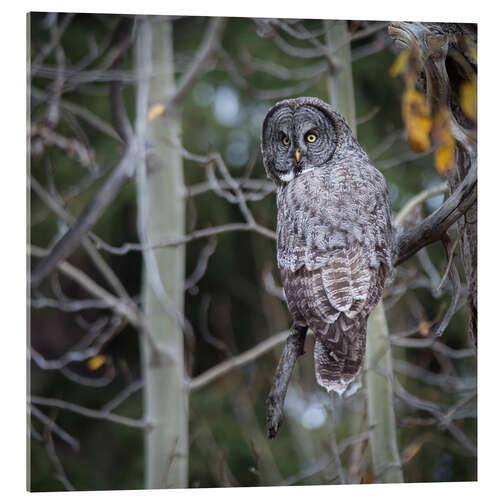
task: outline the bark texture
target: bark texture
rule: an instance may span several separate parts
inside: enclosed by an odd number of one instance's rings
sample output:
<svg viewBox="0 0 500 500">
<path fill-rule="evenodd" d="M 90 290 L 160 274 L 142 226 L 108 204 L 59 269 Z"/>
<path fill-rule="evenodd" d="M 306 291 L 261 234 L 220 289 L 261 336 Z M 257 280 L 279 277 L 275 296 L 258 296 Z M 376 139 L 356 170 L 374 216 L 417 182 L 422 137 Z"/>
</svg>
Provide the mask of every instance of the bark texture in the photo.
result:
<svg viewBox="0 0 500 500">
<path fill-rule="evenodd" d="M 447 179 L 451 195 L 461 189 L 461 183 L 466 177 L 470 177 L 469 172 L 477 168 L 477 141 L 476 126 L 473 120 L 464 113 L 461 103 L 461 90 L 464 83 L 476 81 L 477 73 L 477 66 L 474 54 L 477 38 L 476 25 L 451 23 L 426 23 L 396 22 L 389 26 L 389 34 L 400 48 L 411 50 L 415 56 L 420 74 L 419 85 L 425 92 L 432 111 L 436 111 L 444 106 L 448 108 L 451 117 L 453 134 L 457 145 L 455 156 L 456 168 L 447 172 Z M 457 221 L 460 241 L 460 249 L 468 290 L 468 304 L 470 311 L 468 330 L 475 345 L 477 344 L 477 200 L 475 199 Z"/>
</svg>

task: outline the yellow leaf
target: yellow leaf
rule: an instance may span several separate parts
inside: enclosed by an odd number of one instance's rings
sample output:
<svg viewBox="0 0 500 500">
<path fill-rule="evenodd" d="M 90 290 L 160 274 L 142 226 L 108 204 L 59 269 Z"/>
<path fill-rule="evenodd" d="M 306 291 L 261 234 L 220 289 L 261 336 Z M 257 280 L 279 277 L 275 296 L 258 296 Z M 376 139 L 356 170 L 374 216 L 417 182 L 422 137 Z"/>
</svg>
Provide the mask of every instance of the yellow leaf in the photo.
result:
<svg viewBox="0 0 500 500">
<path fill-rule="evenodd" d="M 452 132 L 450 119 L 448 110 L 444 108 L 435 115 L 433 125 L 433 130 L 432 134 L 436 147 L 434 158 L 435 167 L 439 174 L 443 175 L 449 170 L 455 167 L 455 151 L 456 143 Z"/>
<path fill-rule="evenodd" d="M 389 74 L 391 77 L 395 77 L 402 73 L 406 67 L 410 54 L 410 50 L 402 50 L 398 55 L 391 66 L 389 70 Z"/>
<path fill-rule="evenodd" d="M 431 144 L 429 135 L 432 128 L 431 114 L 424 95 L 415 89 L 413 80 L 408 78 L 407 86 L 402 99 L 402 113 L 406 128 L 409 143 L 412 149 L 417 152 L 423 152 L 429 149 Z"/>
<path fill-rule="evenodd" d="M 470 119 L 475 122 L 477 121 L 477 80 L 463 82 L 460 88 L 460 103 L 463 111 L 466 116 Z"/>
<path fill-rule="evenodd" d="M 89 369 L 94 371 L 98 369 L 104 364 L 105 364 L 107 357 L 101 354 L 99 354 L 87 360 L 87 365 Z"/>
<path fill-rule="evenodd" d="M 154 104 L 148 111 L 148 120 L 151 121 L 158 117 L 158 116 L 162 115 L 165 110 L 165 106 L 162 104 Z"/>
</svg>

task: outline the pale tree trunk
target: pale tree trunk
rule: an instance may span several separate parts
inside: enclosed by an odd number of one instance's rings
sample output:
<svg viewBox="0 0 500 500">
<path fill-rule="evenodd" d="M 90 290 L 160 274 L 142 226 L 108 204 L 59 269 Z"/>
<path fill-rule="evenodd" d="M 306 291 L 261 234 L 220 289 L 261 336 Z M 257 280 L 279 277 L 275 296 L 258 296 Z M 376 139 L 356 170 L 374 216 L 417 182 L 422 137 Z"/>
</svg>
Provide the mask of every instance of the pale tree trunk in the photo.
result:
<svg viewBox="0 0 500 500">
<path fill-rule="evenodd" d="M 349 34 L 346 21 L 325 21 L 325 25 L 327 30 L 327 37 L 328 47 L 331 59 L 327 79 L 329 98 L 330 103 L 345 117 L 354 135 L 356 136 L 356 119 L 354 89 L 351 64 L 351 52 L 349 40 Z"/>
<path fill-rule="evenodd" d="M 403 478 L 398 449 L 393 401 L 391 354 L 388 329 L 382 300 L 372 312 L 368 320 L 366 353 L 365 358 L 368 419 L 371 428 L 370 443 L 373 466 L 376 482 L 403 482 Z M 354 90 L 352 76 L 350 44 L 346 41 L 350 38 L 346 21 L 326 21 L 328 46 L 334 65 L 330 67 L 328 78 L 329 100 L 346 119 L 354 135 L 356 135 L 356 120 Z"/>
<path fill-rule="evenodd" d="M 393 403 L 392 362 L 388 328 L 382 300 L 372 312 L 368 320 L 366 356 L 366 380 L 368 411 L 368 422 L 371 429 L 370 436 L 370 445 L 375 478 L 373 482 L 382 483 L 391 483 L 404 482 L 397 443 L 395 416 Z"/>
<path fill-rule="evenodd" d="M 184 295 L 185 249 L 181 246 L 144 252 L 142 304 L 146 330 L 141 342 L 144 389 L 144 415 L 155 426 L 145 434 L 145 488 L 187 488 L 188 474 L 188 398 L 185 381 L 182 318 Z M 183 198 L 183 168 L 181 155 L 172 145 L 172 140 L 179 137 L 181 126 L 179 113 L 172 107 L 165 118 L 161 117 L 147 122 L 145 133 L 147 148 L 147 159 L 143 168 L 138 170 L 138 230 L 142 243 L 146 245 L 172 237 L 178 237 L 184 233 L 185 217 Z M 138 38 L 149 37 L 154 75 L 150 72 L 150 91 L 147 107 L 166 102 L 175 89 L 171 23 L 165 18 L 141 19 Z M 137 66 L 141 67 L 141 51 L 138 51 Z"/>
</svg>

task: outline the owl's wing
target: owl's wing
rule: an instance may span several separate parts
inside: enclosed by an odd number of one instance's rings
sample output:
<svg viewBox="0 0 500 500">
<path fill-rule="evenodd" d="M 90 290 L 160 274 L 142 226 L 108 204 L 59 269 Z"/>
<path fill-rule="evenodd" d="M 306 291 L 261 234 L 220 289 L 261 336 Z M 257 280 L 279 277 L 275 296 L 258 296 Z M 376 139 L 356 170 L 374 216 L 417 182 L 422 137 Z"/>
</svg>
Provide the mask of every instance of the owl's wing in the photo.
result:
<svg viewBox="0 0 500 500">
<path fill-rule="evenodd" d="M 347 249 L 336 249 L 332 251 L 329 264 L 317 269 L 307 270 L 304 265 L 296 271 L 282 270 L 282 278 L 289 309 L 296 322 L 308 326 L 315 332 L 315 344 L 314 353 L 316 377 L 319 384 L 330 390 L 342 392 L 359 371 L 364 355 L 366 339 L 366 324 L 368 315 L 381 297 L 387 272 L 386 266 L 382 265 L 377 269 L 371 268 L 366 251 L 360 244 L 356 244 Z"/>
<path fill-rule="evenodd" d="M 361 313 L 367 314 L 373 298 L 370 292 L 373 285 L 373 270 L 369 265 L 369 258 L 366 254 L 366 250 L 359 244 L 354 244 L 349 248 L 339 248 L 331 251 L 328 264 L 316 269 L 308 270 L 304 265 L 295 271 L 281 269 L 282 280 L 289 309 L 295 320 L 300 323 L 307 323 L 320 335 L 326 333 L 328 326 L 338 320 L 341 314 L 347 318 L 353 318 Z"/>
</svg>

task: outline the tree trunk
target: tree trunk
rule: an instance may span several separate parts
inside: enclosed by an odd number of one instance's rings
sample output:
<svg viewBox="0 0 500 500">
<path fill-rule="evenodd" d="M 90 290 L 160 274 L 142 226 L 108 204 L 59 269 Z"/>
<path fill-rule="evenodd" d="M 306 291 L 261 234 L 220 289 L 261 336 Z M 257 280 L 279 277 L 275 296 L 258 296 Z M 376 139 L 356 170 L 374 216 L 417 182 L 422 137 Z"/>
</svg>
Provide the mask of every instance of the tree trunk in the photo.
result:
<svg viewBox="0 0 500 500">
<path fill-rule="evenodd" d="M 187 488 L 188 474 L 188 400 L 184 373 L 184 344 L 182 326 L 184 291 L 185 253 L 184 246 L 163 249 L 144 251 L 142 303 L 146 331 L 141 340 L 145 417 L 153 423 L 154 429 L 145 434 L 145 488 Z M 148 122 L 146 127 L 147 161 L 138 178 L 138 228 L 142 243 L 147 246 L 154 242 L 183 235 L 185 226 L 185 216 L 183 198 L 183 168 L 181 155 L 171 144 L 172 138 L 178 138 L 181 128 L 180 115 L 176 109 L 170 110 L 166 118 L 158 118 Z M 175 89 L 171 23 L 165 18 L 142 19 L 149 28 L 154 75 L 151 75 L 148 107 L 165 102 Z M 158 352 L 154 346 L 167 355 L 157 356 Z M 139 26 L 139 40 L 144 27 Z"/>
<path fill-rule="evenodd" d="M 368 422 L 371 429 L 370 436 L 370 445 L 375 478 L 373 482 L 382 483 L 404 482 L 397 443 L 395 416 L 393 403 L 392 364 L 389 335 L 383 304 L 381 301 L 372 312 L 368 320 L 366 356 L 366 380 L 368 411 Z"/>
<path fill-rule="evenodd" d="M 388 329 L 382 300 L 372 312 L 368 320 L 367 333 L 367 344 L 365 358 L 367 398 L 369 425 L 373 426 L 370 436 L 371 454 L 376 482 L 403 482 L 403 478 L 397 444 L 392 388 L 392 365 Z M 356 135 L 356 119 L 354 89 L 352 74 L 350 44 L 346 41 L 350 38 L 346 21 L 326 21 L 329 54 L 334 54 L 334 66 L 330 67 L 328 82 L 329 100 L 346 119 L 354 135 Z M 379 371 L 385 374 L 380 376 Z"/>
</svg>

